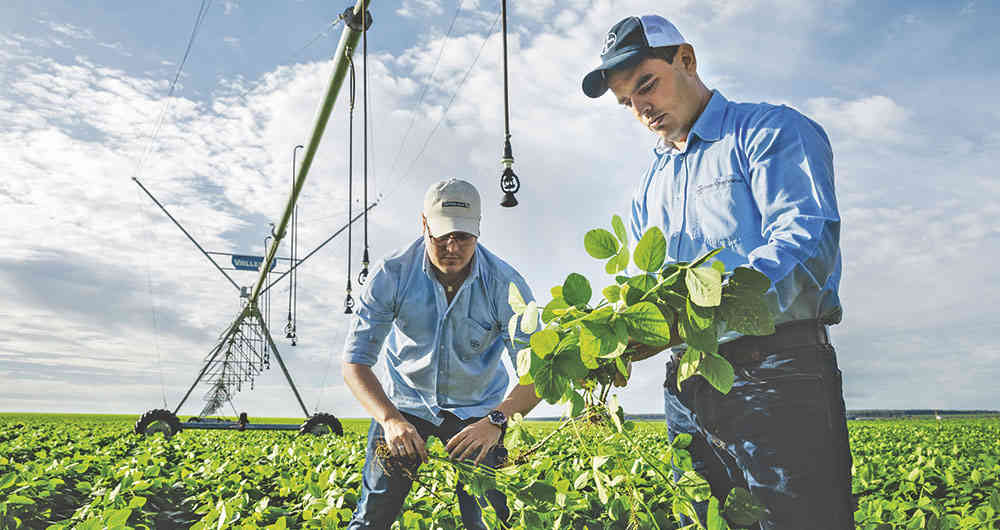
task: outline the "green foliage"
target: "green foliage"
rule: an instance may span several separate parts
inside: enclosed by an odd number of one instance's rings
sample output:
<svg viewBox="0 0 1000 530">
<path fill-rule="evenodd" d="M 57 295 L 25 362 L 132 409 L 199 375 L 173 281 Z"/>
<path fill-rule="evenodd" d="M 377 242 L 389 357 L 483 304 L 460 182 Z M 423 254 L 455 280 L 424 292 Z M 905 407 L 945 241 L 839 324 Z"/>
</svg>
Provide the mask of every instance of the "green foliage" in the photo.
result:
<svg viewBox="0 0 1000 530">
<path fill-rule="evenodd" d="M 0 415 L 0 528 L 335 528 L 345 526 L 359 499 L 367 420 L 356 422 L 344 437 L 298 437 L 288 432 L 185 431 L 167 440 L 160 436 L 138 437 L 129 433 L 133 418 L 93 419 Z M 460 476 L 470 480 L 470 489 L 495 487 L 507 495 L 513 512 L 512 529 L 556 528 L 679 528 L 677 515 L 691 510 L 688 500 L 706 497 L 703 481 L 694 475 L 687 449 L 691 437 L 681 435 L 668 443 L 664 424 L 627 422 L 612 398 L 593 421 L 589 415 L 559 431 L 556 425 L 513 418 L 506 438 L 513 457 L 523 453 L 545 436 L 553 436 L 525 461 L 496 472 L 494 477 L 460 470 L 437 459 L 423 465 L 399 517 L 400 528 L 461 528 L 453 485 Z M 1000 523 L 1000 421 L 991 419 L 851 422 L 849 426 L 854 465 L 853 487 L 860 504 L 855 517 L 858 529 L 903 528 L 995 529 Z M 707 528 L 730 528 L 760 515 L 759 506 L 737 489 L 723 500 L 709 497 Z M 676 483 L 656 465 L 673 461 L 681 470 L 682 480 Z M 430 445 L 431 454 L 443 456 L 441 444 L 435 440 Z M 488 507 L 483 515 L 495 529 L 495 515 Z"/>
<path fill-rule="evenodd" d="M 733 369 L 725 359 L 717 354 L 719 334 L 731 329 L 747 334 L 766 334 L 774 331 L 774 321 L 763 296 L 771 283 L 763 274 L 743 266 L 727 272 L 722 261 L 711 261 L 721 249 L 714 249 L 690 263 L 666 263 L 666 240 L 660 228 L 650 227 L 641 238 L 632 254 L 632 261 L 641 272 L 633 276 L 620 274 L 629 262 L 628 238 L 620 216 L 613 216 L 611 231 L 599 227 L 587 232 L 584 238 L 585 251 L 594 258 L 609 260 L 606 270 L 615 276 L 615 283 L 600 290 L 604 298 L 591 306 L 593 291 L 590 281 L 581 274 L 570 272 L 562 285 L 552 289 L 553 298 L 542 310 L 543 328 L 533 335 L 530 346 L 534 356 L 521 355 L 517 371 L 522 382 L 535 381 L 537 395 L 551 403 L 570 403 L 577 394 L 587 406 L 604 403 L 613 383 L 629 379 L 628 365 L 638 346 L 664 348 L 684 342 L 690 347 L 682 365 L 678 384 L 697 374 L 725 394 L 733 384 Z M 515 312 L 527 312 L 523 299 L 512 283 L 510 298 Z M 589 370 L 584 375 L 581 366 Z"/>
</svg>

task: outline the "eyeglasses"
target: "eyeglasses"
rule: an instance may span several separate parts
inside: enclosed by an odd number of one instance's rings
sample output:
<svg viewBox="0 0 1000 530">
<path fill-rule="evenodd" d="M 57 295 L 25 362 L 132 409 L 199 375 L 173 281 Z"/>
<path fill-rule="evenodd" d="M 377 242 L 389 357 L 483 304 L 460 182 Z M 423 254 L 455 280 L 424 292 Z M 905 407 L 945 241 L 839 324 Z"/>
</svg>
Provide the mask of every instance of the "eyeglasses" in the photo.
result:
<svg viewBox="0 0 1000 530">
<path fill-rule="evenodd" d="M 464 245 L 476 239 L 475 235 L 468 233 L 455 231 L 457 232 L 452 232 L 439 237 L 434 237 L 428 233 L 428 236 L 433 243 L 438 246 L 443 247 L 447 246 L 449 241 L 453 240 L 460 245 Z"/>
</svg>

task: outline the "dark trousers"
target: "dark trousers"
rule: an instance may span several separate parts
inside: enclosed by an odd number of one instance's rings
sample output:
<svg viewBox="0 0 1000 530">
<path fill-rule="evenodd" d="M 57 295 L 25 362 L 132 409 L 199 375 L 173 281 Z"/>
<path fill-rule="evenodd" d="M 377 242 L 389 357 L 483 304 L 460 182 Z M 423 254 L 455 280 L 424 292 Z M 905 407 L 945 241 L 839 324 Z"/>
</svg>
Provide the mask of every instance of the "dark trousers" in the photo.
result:
<svg viewBox="0 0 1000 530">
<path fill-rule="evenodd" d="M 377 461 L 374 453 L 376 444 L 384 439 L 384 430 L 374 419 L 369 430 L 361 493 L 355 512 L 348 528 L 353 529 L 388 529 L 399 515 L 404 501 L 412 486 L 412 481 L 402 473 L 387 475 Z M 488 500 L 502 521 L 506 521 L 509 516 L 505 495 L 493 489 L 486 493 L 486 499 L 476 499 L 466 492 L 463 484 L 459 483 L 456 491 L 463 524 L 466 528 L 474 530 L 487 530 L 482 521 L 482 508 Z M 445 412 L 443 421 L 439 426 L 403 412 L 404 417 L 414 426 L 425 441 L 432 435 L 438 437 L 445 445 L 451 437 L 481 418 L 460 419 L 451 413 Z M 483 460 L 483 464 L 494 468 L 498 467 L 497 447 L 493 447 Z"/>
<path fill-rule="evenodd" d="M 851 489 L 851 462 L 841 379 L 834 350 L 827 337 L 826 328 L 813 321 L 801 321 L 780 326 L 774 335 L 763 337 L 745 337 L 720 346 L 719 352 L 733 364 L 736 378 L 732 390 L 724 396 L 698 375 L 685 381 L 680 392 L 676 384 L 676 359 L 668 363 L 664 397 L 669 439 L 680 433 L 692 434 L 691 455 L 695 470 L 709 481 L 713 494 L 723 502 L 730 489 L 737 486 L 749 489 L 753 496 L 767 507 L 769 514 L 759 527 L 768 530 L 854 529 Z M 707 502 L 697 507 L 704 524 Z"/>
</svg>

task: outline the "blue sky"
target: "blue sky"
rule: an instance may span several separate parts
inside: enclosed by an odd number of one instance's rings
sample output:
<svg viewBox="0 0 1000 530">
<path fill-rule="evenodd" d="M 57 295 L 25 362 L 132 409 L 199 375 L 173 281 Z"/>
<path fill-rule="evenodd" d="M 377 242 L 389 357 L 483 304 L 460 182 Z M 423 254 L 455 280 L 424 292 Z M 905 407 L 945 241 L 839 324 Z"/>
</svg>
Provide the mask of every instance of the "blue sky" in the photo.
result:
<svg viewBox="0 0 1000 530">
<path fill-rule="evenodd" d="M 510 2 L 512 143 L 523 186 L 518 209 L 500 209 L 497 182 L 503 135 L 500 42 L 493 28 L 498 2 L 465 0 L 449 39 L 443 38 L 456 13 L 456 1 L 374 2 L 370 49 L 371 195 L 384 197 L 370 218 L 371 253 L 377 257 L 409 242 L 418 235 L 419 199 L 430 182 L 453 175 L 475 182 L 485 199 L 483 243 L 520 269 L 541 301 L 570 272 L 583 272 L 598 286 L 607 282 L 600 264 L 583 253 L 582 234 L 624 212 L 654 139 L 608 96 L 593 102 L 579 92 L 580 77 L 596 63 L 606 29 L 624 15 L 658 12 L 674 21 L 696 50 L 701 78 L 733 100 L 778 102 L 797 108 L 825 126 L 833 144 L 842 224 L 844 322 L 833 329 L 849 408 L 999 408 L 1000 348 L 995 342 L 1000 254 L 1000 192 L 995 161 L 1000 139 L 994 125 L 1000 117 L 996 2 L 910 2 L 680 1 L 671 3 L 531 0 Z M 0 183 L 0 210 L 5 215 L 0 266 L 0 411 L 136 412 L 178 401 L 239 304 L 234 290 L 129 179 L 136 174 L 209 251 L 259 254 L 270 222 L 277 220 L 286 201 L 293 145 L 307 142 L 341 28 L 322 34 L 347 5 L 313 1 L 256 3 L 216 0 L 210 6 L 154 143 L 149 140 L 201 4 L 193 0 L 160 5 L 124 3 L 7 2 L 0 7 L 0 151 L 6 175 Z M 347 240 L 337 239 L 308 262 L 300 275 L 298 347 L 278 342 L 307 404 L 344 417 L 363 416 L 341 381 L 338 364 L 347 322 L 342 312 Z M 312 250 L 346 219 L 346 103 L 340 98 L 300 202 L 301 249 Z M 297 405 L 275 369 L 236 398 L 236 406 L 255 415 L 298 415 Z M 621 399 L 629 412 L 661 411 L 662 358 L 647 360 Z M 456 88 L 481 48 L 483 53 L 456 95 Z M 354 232 L 354 271 L 358 266 L 361 232 Z M 429 135 L 453 96 L 455 101 L 433 136 Z M 360 140 L 356 140 L 355 167 L 360 168 Z M 182 412 L 198 412 L 197 399 Z"/>
</svg>

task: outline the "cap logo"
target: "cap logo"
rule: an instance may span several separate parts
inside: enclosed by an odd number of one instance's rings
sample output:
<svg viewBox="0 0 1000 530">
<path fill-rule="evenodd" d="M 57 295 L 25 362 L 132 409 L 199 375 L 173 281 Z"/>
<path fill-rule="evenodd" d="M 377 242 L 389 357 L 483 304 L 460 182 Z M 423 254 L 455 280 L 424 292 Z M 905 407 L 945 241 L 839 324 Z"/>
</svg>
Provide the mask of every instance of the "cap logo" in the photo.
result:
<svg viewBox="0 0 1000 530">
<path fill-rule="evenodd" d="M 456 207 L 469 208 L 470 206 L 469 202 L 457 201 L 446 201 L 442 203 L 442 207 Z"/>
<path fill-rule="evenodd" d="M 603 48 L 600 55 L 604 55 L 616 44 L 617 38 L 616 34 L 613 32 L 608 32 Z"/>
</svg>

